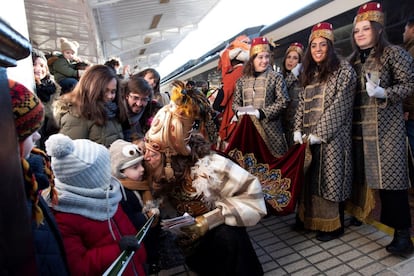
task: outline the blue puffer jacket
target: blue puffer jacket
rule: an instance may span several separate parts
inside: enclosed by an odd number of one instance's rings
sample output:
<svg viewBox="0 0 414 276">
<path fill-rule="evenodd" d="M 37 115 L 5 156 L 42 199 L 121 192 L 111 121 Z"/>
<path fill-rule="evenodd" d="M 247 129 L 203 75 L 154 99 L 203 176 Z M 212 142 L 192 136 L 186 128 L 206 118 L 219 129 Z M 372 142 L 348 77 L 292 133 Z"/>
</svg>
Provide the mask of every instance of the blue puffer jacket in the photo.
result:
<svg viewBox="0 0 414 276">
<path fill-rule="evenodd" d="M 69 275 L 69 271 L 66 260 L 66 256 L 61 236 L 54 218 L 43 198 L 40 198 L 38 205 L 42 209 L 44 217 L 43 223 L 38 226 L 34 220 L 32 223 L 32 231 L 35 250 L 36 263 L 38 270 L 38 275 Z M 32 204 L 29 201 L 29 206 Z"/>
</svg>

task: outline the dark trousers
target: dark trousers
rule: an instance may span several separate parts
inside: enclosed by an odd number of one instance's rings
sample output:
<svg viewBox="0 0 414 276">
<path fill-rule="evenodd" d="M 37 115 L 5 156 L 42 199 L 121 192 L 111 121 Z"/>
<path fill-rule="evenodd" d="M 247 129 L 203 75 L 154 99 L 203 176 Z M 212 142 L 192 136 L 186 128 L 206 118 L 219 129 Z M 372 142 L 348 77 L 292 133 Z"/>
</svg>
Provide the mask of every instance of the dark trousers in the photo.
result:
<svg viewBox="0 0 414 276">
<path fill-rule="evenodd" d="M 408 190 L 379 190 L 379 194 L 381 201 L 381 217 L 380 219 L 382 223 L 395 229 L 406 229 L 411 227 L 411 219 L 409 203 L 408 198 Z"/>
</svg>

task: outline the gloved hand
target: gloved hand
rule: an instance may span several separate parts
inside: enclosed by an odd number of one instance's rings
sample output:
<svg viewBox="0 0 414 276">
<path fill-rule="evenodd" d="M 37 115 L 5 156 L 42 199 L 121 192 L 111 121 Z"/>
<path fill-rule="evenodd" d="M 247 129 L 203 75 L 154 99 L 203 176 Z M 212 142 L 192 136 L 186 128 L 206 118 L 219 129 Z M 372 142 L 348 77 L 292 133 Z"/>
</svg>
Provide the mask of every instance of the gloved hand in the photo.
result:
<svg viewBox="0 0 414 276">
<path fill-rule="evenodd" d="M 121 251 L 128 250 L 133 251 L 137 250 L 140 246 L 137 239 L 134 235 L 126 235 L 128 236 L 124 236 L 119 240 L 118 244 L 121 250 Z"/>
<path fill-rule="evenodd" d="M 234 114 L 236 115 L 232 115 L 234 116 L 231 118 L 230 124 L 235 123 L 238 121 L 238 115 Z"/>
<path fill-rule="evenodd" d="M 298 63 L 291 71 L 293 75 L 297 78 L 299 75 L 301 71 L 302 65 L 301 63 Z"/>
<path fill-rule="evenodd" d="M 317 136 L 312 134 L 310 134 L 308 138 L 310 145 L 319 144 L 321 144 L 322 141 L 320 140 L 322 139 Z"/>
<path fill-rule="evenodd" d="M 206 234 L 208 230 L 213 228 L 223 223 L 224 223 L 224 218 L 221 213 L 221 209 L 218 208 L 203 215 L 199 216 L 195 218 L 195 223 L 191 225 L 184 226 L 180 228 L 182 234 L 179 238 L 179 245 L 184 247 L 189 246 L 196 241 Z"/>
<path fill-rule="evenodd" d="M 301 131 L 295 131 L 293 135 L 293 139 L 294 143 L 304 144 L 303 143 L 302 135 Z"/>
<path fill-rule="evenodd" d="M 370 78 L 368 74 L 366 74 L 366 80 L 367 78 L 366 87 L 367 94 L 371 97 L 379 98 L 384 99 L 386 98 L 385 92 L 384 88 L 380 87 L 378 81 L 378 84 L 374 83 Z"/>
<path fill-rule="evenodd" d="M 244 115 L 252 115 L 256 116 L 256 118 L 260 119 L 260 113 L 258 109 L 255 109 L 255 110 L 244 112 L 238 111 L 237 114 L 238 117 Z"/>
</svg>

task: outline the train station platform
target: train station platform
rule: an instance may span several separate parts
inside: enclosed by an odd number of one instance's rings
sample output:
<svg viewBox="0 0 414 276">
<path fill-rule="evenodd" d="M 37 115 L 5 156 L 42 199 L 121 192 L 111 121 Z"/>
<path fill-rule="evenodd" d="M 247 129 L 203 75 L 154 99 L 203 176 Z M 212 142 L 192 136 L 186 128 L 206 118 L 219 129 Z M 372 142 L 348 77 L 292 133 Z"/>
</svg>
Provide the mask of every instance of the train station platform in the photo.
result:
<svg viewBox="0 0 414 276">
<path fill-rule="evenodd" d="M 295 231 L 291 229 L 295 221 L 295 214 L 284 216 L 270 216 L 263 219 L 255 227 L 247 228 L 266 275 L 331 275 L 335 276 L 342 275 L 376 275 L 381 276 L 404 275 L 414 275 L 414 254 L 406 256 L 397 256 L 389 254 L 384 248 L 392 241 L 392 230 L 373 219 L 366 224 L 359 226 L 349 226 L 349 216 L 345 220 L 345 233 L 341 238 L 326 242 L 321 242 L 315 239 L 316 232 L 304 231 Z M 160 271 L 159 276 L 174 275 L 180 276 L 191 275 L 182 266 L 167 270 Z"/>
</svg>

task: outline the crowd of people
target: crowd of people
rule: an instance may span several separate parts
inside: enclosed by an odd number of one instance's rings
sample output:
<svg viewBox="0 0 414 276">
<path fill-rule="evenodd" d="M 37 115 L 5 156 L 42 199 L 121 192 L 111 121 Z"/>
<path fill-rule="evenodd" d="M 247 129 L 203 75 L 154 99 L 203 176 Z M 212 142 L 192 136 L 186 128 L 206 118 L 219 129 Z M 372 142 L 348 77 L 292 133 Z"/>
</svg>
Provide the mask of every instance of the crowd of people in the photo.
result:
<svg viewBox="0 0 414 276">
<path fill-rule="evenodd" d="M 409 201 L 410 173 L 414 147 L 413 111 L 414 83 L 414 18 L 408 18 L 404 33 L 404 49 L 388 42 L 384 28 L 384 15 L 380 3 L 370 2 L 359 7 L 353 24 L 351 40 L 354 51 L 349 58 L 340 56 L 335 50 L 334 26 L 328 22 L 320 22 L 311 29 L 307 46 L 295 41 L 286 49 L 281 72 L 274 71 L 271 44 L 265 37 L 238 36 L 220 55 L 219 68 L 222 74 L 219 104 L 209 100 L 208 83 L 204 81 L 201 91 L 196 90 L 194 81 L 174 81 L 168 94 L 160 92 L 160 74 L 151 67 L 131 75 L 128 67 L 120 74 L 120 61 L 113 58 L 103 64 L 91 65 L 77 57 L 78 42 L 61 38 L 61 54 L 49 62 L 41 51 L 32 50 L 35 92 L 12 80 L 9 84 L 28 208 L 30 214 L 38 275 L 102 275 L 123 251 L 135 251 L 123 275 L 147 275 L 169 268 L 161 252 L 167 242 L 176 259 L 198 275 L 263 275 L 263 270 L 245 227 L 254 226 L 268 213 L 259 179 L 220 151 L 228 146 L 228 142 L 242 117 L 249 116 L 263 132 L 269 152 L 276 158 L 283 156 L 292 145 L 306 143 L 312 158 L 297 205 L 295 230 L 305 229 L 317 232 L 316 239 L 325 242 L 345 235 L 344 215 L 346 211 L 352 216 L 351 223 L 356 226 L 363 224 L 375 206 L 374 192 L 378 191 L 381 207 L 381 222 L 394 229 L 393 241 L 384 249 L 393 254 L 411 254 L 414 250 L 410 234 L 411 220 Z M 161 226 L 163 220 L 187 214 L 194 219 L 172 234 Z M 142 243 L 138 242 L 136 235 L 151 217 L 155 217 Z"/>
</svg>

